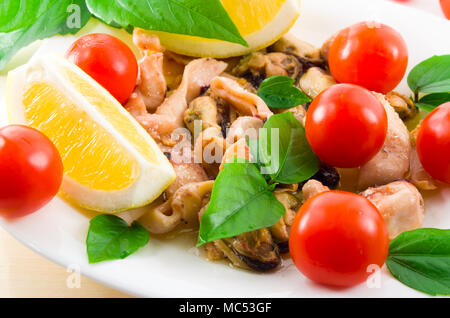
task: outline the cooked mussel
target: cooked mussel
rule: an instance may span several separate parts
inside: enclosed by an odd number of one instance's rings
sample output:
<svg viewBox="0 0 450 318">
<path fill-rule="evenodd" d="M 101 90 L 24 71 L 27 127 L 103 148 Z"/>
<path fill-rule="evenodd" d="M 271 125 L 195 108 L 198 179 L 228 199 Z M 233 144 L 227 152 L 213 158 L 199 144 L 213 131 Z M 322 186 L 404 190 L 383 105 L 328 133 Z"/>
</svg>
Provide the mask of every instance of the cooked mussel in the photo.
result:
<svg viewBox="0 0 450 318">
<path fill-rule="evenodd" d="M 291 34 L 287 34 L 269 48 L 269 51 L 276 52 L 282 52 L 287 54 L 291 54 L 301 58 L 306 59 L 312 62 L 317 63 L 322 62 L 320 49 L 319 49 L 308 43 L 297 38 Z"/>
<path fill-rule="evenodd" d="M 289 253 L 288 239 L 289 241 L 289 232 L 295 218 L 296 212 L 300 208 L 301 203 L 294 195 L 285 190 L 287 189 L 283 187 L 282 192 L 275 190 L 275 195 L 278 201 L 282 203 L 285 208 L 286 213 L 278 222 L 269 229 L 272 235 L 273 240 L 277 244 L 280 254 Z M 295 191 L 299 188 L 295 189 Z"/>
<path fill-rule="evenodd" d="M 243 58 L 239 64 L 233 69 L 232 74 L 236 76 L 245 78 L 257 89 L 264 79 L 273 76 L 287 76 L 297 80 L 302 73 L 303 68 L 298 57 L 293 55 L 280 52 L 265 53 L 261 52 L 255 52 Z"/>
<path fill-rule="evenodd" d="M 239 258 L 243 262 L 251 269 L 262 272 L 269 271 L 276 268 L 281 264 L 281 260 L 277 246 L 274 242 L 271 233 L 267 228 L 245 233 L 232 238 L 225 239 L 223 240 L 229 247 Z"/>
<path fill-rule="evenodd" d="M 417 115 L 418 109 L 415 105 L 411 99 L 399 93 L 395 92 L 391 92 L 385 95 L 386 99 L 389 103 L 399 115 L 403 121 L 413 118 Z"/>
<path fill-rule="evenodd" d="M 326 72 L 321 68 L 317 67 L 313 67 L 308 69 L 308 71 L 300 77 L 299 85 L 300 89 L 313 99 L 318 96 L 321 92 L 330 87 L 336 84 L 336 82 L 333 77 Z"/>
</svg>

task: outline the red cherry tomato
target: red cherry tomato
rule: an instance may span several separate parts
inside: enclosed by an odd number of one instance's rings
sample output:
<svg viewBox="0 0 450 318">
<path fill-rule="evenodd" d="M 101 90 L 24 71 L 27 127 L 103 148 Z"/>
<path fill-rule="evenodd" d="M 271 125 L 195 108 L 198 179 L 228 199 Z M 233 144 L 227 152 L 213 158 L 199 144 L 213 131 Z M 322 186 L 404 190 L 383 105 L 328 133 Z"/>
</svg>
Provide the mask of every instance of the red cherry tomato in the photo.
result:
<svg viewBox="0 0 450 318">
<path fill-rule="evenodd" d="M 342 168 L 352 168 L 361 166 L 366 163 L 378 153 L 384 143 L 387 132 L 387 116 L 383 106 L 376 96 L 366 89 L 352 84 L 338 84 L 327 89 L 314 99 L 307 113 L 305 129 L 307 138 L 313 150 L 322 161 L 331 166 Z"/>
<path fill-rule="evenodd" d="M 370 90 L 386 94 L 394 89 L 400 82 L 404 76 L 408 65 L 408 51 L 407 46 L 401 35 L 391 27 L 381 24 L 366 22 L 362 22 L 342 30 L 336 37 L 331 46 L 329 54 L 329 65 L 332 74 L 338 82 L 356 84 L 364 87 Z"/>
<path fill-rule="evenodd" d="M 120 103 L 125 104 L 131 95 L 136 85 L 138 73 L 138 66 L 136 58 L 131 49 L 122 41 L 108 34 L 90 34 L 80 38 L 72 45 L 67 54 L 67 58 L 82 69 L 111 93 Z"/>
<path fill-rule="evenodd" d="M 434 178 L 445 183 L 450 184 L 450 101 L 438 107 L 430 113 L 426 119 L 421 124 L 417 138 L 417 149 L 420 160 L 425 170 Z"/>
<path fill-rule="evenodd" d="M 450 0 L 440 0 L 440 3 L 442 10 L 447 18 L 448 19 L 450 19 Z"/>
<path fill-rule="evenodd" d="M 61 185 L 63 174 L 63 166 L 61 158 L 56 148 L 50 140 L 44 135 L 38 131 L 28 127 L 22 126 L 8 126 L 0 129 L 0 216 L 8 218 L 17 218 L 35 212 L 49 202 L 57 193 Z"/>
<path fill-rule="evenodd" d="M 337 286 L 353 286 L 366 280 L 371 273 L 369 266 L 374 265 L 381 267 L 387 258 L 389 245 L 388 233 L 384 220 L 375 206 L 365 198 L 356 194 L 339 191 L 328 191 L 313 197 L 303 205 L 296 216 L 290 232 L 289 245 L 291 255 L 296 266 L 305 276 L 318 283 Z"/>
</svg>

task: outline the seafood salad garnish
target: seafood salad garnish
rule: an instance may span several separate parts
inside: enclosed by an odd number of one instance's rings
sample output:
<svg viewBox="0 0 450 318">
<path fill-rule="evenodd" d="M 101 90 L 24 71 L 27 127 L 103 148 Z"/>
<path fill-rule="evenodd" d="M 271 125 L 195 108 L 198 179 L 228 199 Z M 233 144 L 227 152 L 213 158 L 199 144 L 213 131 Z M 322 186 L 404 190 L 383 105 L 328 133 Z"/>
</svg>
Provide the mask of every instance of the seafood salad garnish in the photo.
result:
<svg viewBox="0 0 450 318">
<path fill-rule="evenodd" d="M 41 208 L 58 193 L 71 204 L 96 212 L 87 230 L 87 255 L 90 263 L 126 258 L 147 244 L 149 240 L 188 231 L 195 234 L 200 255 L 212 262 L 223 261 L 238 269 L 260 272 L 273 272 L 289 263 L 289 255 L 302 274 L 319 283 L 336 286 L 353 286 L 361 283 L 385 264 L 393 276 L 410 287 L 432 295 L 450 293 L 450 230 L 421 228 L 428 211 L 423 195 L 446 187 L 450 182 L 450 55 L 435 56 L 414 67 L 406 79 L 412 92 L 397 91 L 398 84 L 405 78 L 410 54 L 401 34 L 390 26 L 374 22 L 360 22 L 331 35 L 319 48 L 287 32 L 299 15 L 299 0 L 260 1 L 256 10 L 254 1 L 243 1 L 238 12 L 231 1 L 213 1 L 204 8 L 194 6 L 179 13 L 199 19 L 187 30 L 179 27 L 180 21 L 169 21 L 152 30 L 125 13 L 110 21 L 99 0 L 84 8 L 107 23 L 128 29 L 127 43 L 107 33 L 92 33 L 79 37 L 62 56 L 51 53 L 34 58 L 24 65 L 9 72 L 6 102 L 12 126 L 0 128 L 0 215 L 8 219 L 23 217 Z M 213 22 L 205 18 L 206 9 L 216 9 L 221 19 Z M 144 20 L 159 21 L 155 13 L 141 12 Z M 36 153 L 44 157 L 44 167 L 36 168 Z M 111 12 L 119 10 L 112 1 Z"/>
</svg>

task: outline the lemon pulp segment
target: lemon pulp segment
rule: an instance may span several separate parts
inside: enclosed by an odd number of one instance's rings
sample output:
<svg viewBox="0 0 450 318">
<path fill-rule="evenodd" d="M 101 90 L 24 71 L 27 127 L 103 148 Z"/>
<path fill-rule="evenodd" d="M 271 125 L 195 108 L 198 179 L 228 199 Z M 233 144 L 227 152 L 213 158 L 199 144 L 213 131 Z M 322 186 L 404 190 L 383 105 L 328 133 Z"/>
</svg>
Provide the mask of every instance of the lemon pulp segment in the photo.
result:
<svg viewBox="0 0 450 318">
<path fill-rule="evenodd" d="M 246 36 L 260 30 L 273 20 L 280 10 L 285 0 L 278 0 L 264 1 L 263 5 L 260 0 L 248 0 L 244 1 L 240 0 L 222 0 L 222 4 L 239 30 L 242 35 Z M 253 19 L 248 18 L 253 16 Z"/>
<path fill-rule="evenodd" d="M 25 117 L 28 124 L 46 134 L 53 142 L 62 156 L 66 175 L 81 184 L 92 189 L 108 191 L 124 189 L 132 184 L 139 174 L 139 166 L 133 156 L 110 134 L 90 117 L 86 112 L 79 108 L 66 96 L 51 84 L 43 82 L 30 83 L 24 95 L 23 103 L 25 108 Z"/>
<path fill-rule="evenodd" d="M 75 89 L 83 95 L 86 100 L 100 112 L 127 141 L 149 162 L 156 164 L 157 162 L 157 158 L 153 149 L 147 146 L 147 143 L 143 142 L 142 130 L 139 130 L 129 117 L 117 111 L 117 109 L 106 96 L 98 93 L 98 88 L 84 79 L 75 72 L 63 65 L 61 69 L 69 82 L 73 85 Z"/>
</svg>

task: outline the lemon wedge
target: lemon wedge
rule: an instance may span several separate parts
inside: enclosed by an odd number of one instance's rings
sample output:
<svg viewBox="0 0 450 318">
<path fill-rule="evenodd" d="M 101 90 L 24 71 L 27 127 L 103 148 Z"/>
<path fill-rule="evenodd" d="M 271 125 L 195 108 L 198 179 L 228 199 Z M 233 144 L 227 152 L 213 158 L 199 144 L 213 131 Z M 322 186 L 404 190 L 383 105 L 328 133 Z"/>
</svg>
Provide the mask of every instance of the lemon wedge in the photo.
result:
<svg viewBox="0 0 450 318">
<path fill-rule="evenodd" d="M 52 140 L 61 154 L 65 170 L 61 193 L 62 197 L 84 208 L 105 213 L 114 213 L 147 205 L 156 199 L 175 180 L 175 173 L 172 166 L 151 137 L 117 101 L 100 85 L 75 65 L 58 55 L 49 55 L 38 58 L 8 74 L 6 101 L 10 122 L 14 124 L 25 124 L 40 130 Z"/>
<path fill-rule="evenodd" d="M 223 58 L 244 55 L 249 53 L 266 47 L 272 44 L 282 37 L 294 24 L 300 15 L 300 0 L 222 0 L 221 2 L 242 35 L 248 43 L 250 47 L 248 48 L 241 45 L 223 41 L 207 39 L 192 36 L 180 35 L 157 31 L 151 31 L 151 33 L 158 35 L 164 47 L 169 50 L 177 53 L 191 56 Z"/>
</svg>

